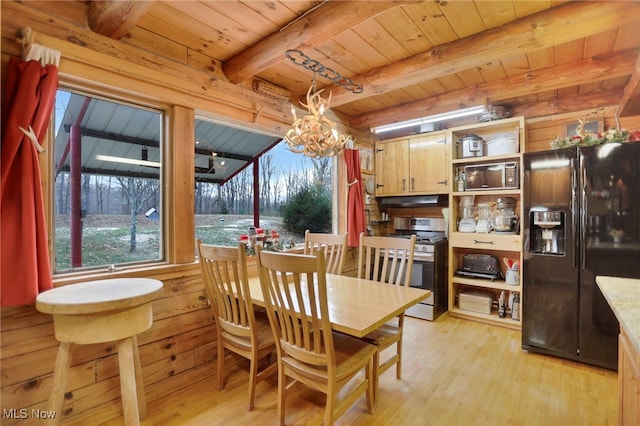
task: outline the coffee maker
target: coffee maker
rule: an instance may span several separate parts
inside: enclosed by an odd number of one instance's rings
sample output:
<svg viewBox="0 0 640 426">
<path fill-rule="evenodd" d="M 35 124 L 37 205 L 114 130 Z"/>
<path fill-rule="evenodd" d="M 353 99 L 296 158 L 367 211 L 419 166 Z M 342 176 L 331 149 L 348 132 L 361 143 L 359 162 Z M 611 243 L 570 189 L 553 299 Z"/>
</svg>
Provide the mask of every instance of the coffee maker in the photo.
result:
<svg viewBox="0 0 640 426">
<path fill-rule="evenodd" d="M 548 254 L 561 255 L 565 254 L 565 212 L 561 211 L 530 211 L 531 219 L 530 221 L 531 225 L 530 233 L 532 252 L 540 254 Z"/>
</svg>

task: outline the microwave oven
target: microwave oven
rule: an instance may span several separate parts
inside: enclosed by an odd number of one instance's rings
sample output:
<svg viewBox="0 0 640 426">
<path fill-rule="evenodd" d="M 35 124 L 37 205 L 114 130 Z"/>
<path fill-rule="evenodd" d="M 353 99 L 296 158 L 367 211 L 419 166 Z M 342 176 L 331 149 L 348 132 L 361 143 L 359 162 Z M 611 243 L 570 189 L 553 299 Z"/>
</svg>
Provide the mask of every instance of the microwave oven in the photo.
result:
<svg viewBox="0 0 640 426">
<path fill-rule="evenodd" d="M 465 190 L 482 190 L 505 189 L 515 189 L 519 188 L 519 175 L 517 162 L 505 162 L 501 163 L 479 164 L 464 166 L 465 178 Z"/>
</svg>

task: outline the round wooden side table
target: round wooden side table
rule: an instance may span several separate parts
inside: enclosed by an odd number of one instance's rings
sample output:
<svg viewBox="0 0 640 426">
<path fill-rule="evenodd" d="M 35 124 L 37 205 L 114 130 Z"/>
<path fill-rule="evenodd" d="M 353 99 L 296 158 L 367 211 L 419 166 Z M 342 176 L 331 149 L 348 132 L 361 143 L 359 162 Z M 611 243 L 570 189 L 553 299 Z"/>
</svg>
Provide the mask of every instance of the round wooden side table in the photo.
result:
<svg viewBox="0 0 640 426">
<path fill-rule="evenodd" d="M 125 425 L 137 425 L 146 415 L 146 407 L 136 335 L 150 328 L 153 321 L 153 316 L 151 303 L 162 292 L 163 284 L 159 280 L 144 278 L 115 278 L 67 285 L 49 290 L 38 295 L 36 299 L 36 310 L 53 315 L 53 323 L 56 338 L 60 343 L 53 374 L 53 386 L 50 394 L 48 410 L 58 413 L 56 420 L 60 417 L 70 360 L 72 344 L 90 344 L 117 341 L 117 348 L 120 374 L 121 394 Z"/>
</svg>

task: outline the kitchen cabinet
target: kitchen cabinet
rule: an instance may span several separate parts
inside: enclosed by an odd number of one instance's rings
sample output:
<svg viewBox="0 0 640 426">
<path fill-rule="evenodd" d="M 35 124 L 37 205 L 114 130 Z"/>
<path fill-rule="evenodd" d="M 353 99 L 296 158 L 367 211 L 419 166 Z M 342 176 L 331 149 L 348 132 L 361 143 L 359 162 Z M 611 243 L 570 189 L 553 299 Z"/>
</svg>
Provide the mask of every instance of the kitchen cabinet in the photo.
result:
<svg viewBox="0 0 640 426">
<path fill-rule="evenodd" d="M 618 337 L 618 363 L 619 413 L 618 422 L 619 426 L 640 425 L 640 323 L 639 319 L 640 293 L 640 279 L 626 278 L 607 276 L 596 276 L 596 282 L 604 297 L 614 313 L 619 324 L 620 330 Z"/>
<path fill-rule="evenodd" d="M 521 267 L 516 274 L 517 284 L 507 284 L 504 279 L 507 268 L 502 259 L 509 259 L 522 265 L 522 254 L 523 232 L 518 223 L 522 216 L 521 188 L 522 176 L 522 153 L 524 149 L 524 117 L 517 117 L 449 129 L 447 133 L 447 143 L 451 151 L 449 175 L 453 177 L 449 196 L 449 308 L 450 315 L 479 321 L 515 329 L 521 329 L 521 308 L 513 319 L 509 305 L 503 318 L 499 315 L 498 302 L 500 294 L 504 292 L 507 303 L 517 297 L 522 300 L 521 296 L 523 289 Z M 500 198 L 510 197 L 516 200 L 514 211 L 519 221 L 514 230 L 510 232 L 461 232 L 458 227 L 463 211 L 460 205 L 461 198 L 473 197 L 474 206 L 483 203 L 494 203 Z M 506 162 L 517 164 L 518 185 L 506 188 L 481 189 L 465 190 L 463 185 L 457 186 L 465 166 L 473 166 Z M 471 254 L 491 255 L 497 257 L 501 275 L 495 279 L 459 275 L 455 272 L 461 268 L 464 256 Z M 460 293 L 467 295 L 479 295 L 483 298 L 489 297 L 491 304 L 491 311 L 479 312 L 468 308 L 467 304 L 460 308 Z M 458 141 L 470 133 L 483 139 L 483 150 L 479 156 L 468 156 L 470 151 L 465 151 Z M 501 139 L 515 140 L 511 151 L 505 152 L 492 150 L 492 155 L 487 155 L 487 145 Z"/>
<path fill-rule="evenodd" d="M 619 338 L 619 363 L 618 367 L 619 385 L 619 425 L 640 425 L 640 354 L 635 348 L 622 328 Z"/>
<path fill-rule="evenodd" d="M 408 147 L 409 139 L 388 140 L 376 143 L 375 152 L 375 159 L 376 169 L 375 173 L 376 183 L 376 187 L 375 192 L 377 197 L 393 195 L 399 195 L 408 193 L 408 185 L 409 153 Z"/>
<path fill-rule="evenodd" d="M 377 142 L 375 151 L 376 177 L 376 196 L 418 195 L 427 194 L 444 194 L 449 192 L 448 167 L 448 146 L 445 131 L 441 132 L 434 132 Z"/>
<path fill-rule="evenodd" d="M 444 132 L 425 134 L 410 138 L 409 143 L 409 165 L 410 175 L 409 184 L 411 193 L 430 194 L 437 194 L 448 193 L 448 183 L 447 150 L 446 137 Z"/>
</svg>

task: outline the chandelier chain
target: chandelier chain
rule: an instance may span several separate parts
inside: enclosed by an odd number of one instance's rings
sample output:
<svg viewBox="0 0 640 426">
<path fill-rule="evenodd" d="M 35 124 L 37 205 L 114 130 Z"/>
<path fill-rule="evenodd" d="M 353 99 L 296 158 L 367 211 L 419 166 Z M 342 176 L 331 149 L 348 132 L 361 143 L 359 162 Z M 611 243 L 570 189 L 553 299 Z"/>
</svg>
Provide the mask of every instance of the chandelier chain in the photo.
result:
<svg viewBox="0 0 640 426">
<path fill-rule="evenodd" d="M 315 81 L 315 73 L 329 80 L 351 92 L 356 94 L 364 92 L 361 85 L 356 83 L 350 78 L 344 76 L 337 71 L 324 65 L 317 60 L 311 58 L 299 50 L 291 49 L 285 52 L 286 55 L 293 63 L 313 72 Z"/>
</svg>

